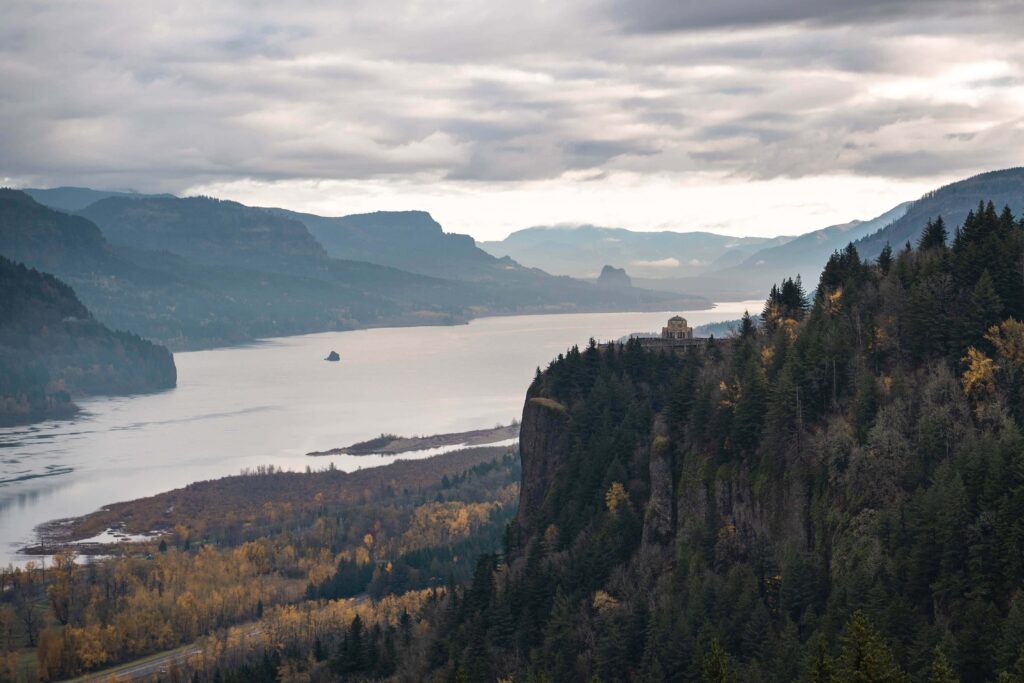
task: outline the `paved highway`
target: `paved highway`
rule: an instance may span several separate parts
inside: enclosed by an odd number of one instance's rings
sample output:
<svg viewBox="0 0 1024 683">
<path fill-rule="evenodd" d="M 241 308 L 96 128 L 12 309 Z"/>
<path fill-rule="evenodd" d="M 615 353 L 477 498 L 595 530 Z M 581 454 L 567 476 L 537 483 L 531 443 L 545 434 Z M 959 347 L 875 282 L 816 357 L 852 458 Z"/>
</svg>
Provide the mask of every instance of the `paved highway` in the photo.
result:
<svg viewBox="0 0 1024 683">
<path fill-rule="evenodd" d="M 173 665 L 183 665 L 190 657 L 202 653 L 202 649 L 194 645 L 189 645 L 162 654 L 157 656 L 76 678 L 74 682 L 127 681 L 145 679 L 163 673 L 167 673 Z M 246 631 L 246 635 L 250 637 L 258 635 L 262 632 L 262 628 L 258 623 L 252 625 L 250 629 Z M 355 603 L 362 603 L 368 600 L 369 596 L 364 593 L 349 599 Z"/>
</svg>

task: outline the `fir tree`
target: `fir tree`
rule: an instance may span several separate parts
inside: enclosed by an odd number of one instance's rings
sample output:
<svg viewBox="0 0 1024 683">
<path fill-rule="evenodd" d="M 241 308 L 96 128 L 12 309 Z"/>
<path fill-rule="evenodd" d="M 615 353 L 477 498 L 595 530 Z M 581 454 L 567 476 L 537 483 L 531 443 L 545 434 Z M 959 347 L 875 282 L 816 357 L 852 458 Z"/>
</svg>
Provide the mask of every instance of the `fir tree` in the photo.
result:
<svg viewBox="0 0 1024 683">
<path fill-rule="evenodd" d="M 842 640 L 842 649 L 836 664 L 834 679 L 835 683 L 909 683 L 909 678 L 899 667 L 883 639 L 871 625 L 862 612 L 855 612 L 848 622 Z"/>
<path fill-rule="evenodd" d="M 713 640 L 709 649 L 703 660 L 702 673 L 702 679 L 703 683 L 732 683 L 735 679 L 731 673 L 728 656 L 717 639 Z"/>
<path fill-rule="evenodd" d="M 933 220 L 929 219 L 922 233 L 918 243 L 918 249 L 923 252 L 933 249 L 945 249 L 948 237 L 948 233 L 943 218 L 940 216 Z"/>
</svg>

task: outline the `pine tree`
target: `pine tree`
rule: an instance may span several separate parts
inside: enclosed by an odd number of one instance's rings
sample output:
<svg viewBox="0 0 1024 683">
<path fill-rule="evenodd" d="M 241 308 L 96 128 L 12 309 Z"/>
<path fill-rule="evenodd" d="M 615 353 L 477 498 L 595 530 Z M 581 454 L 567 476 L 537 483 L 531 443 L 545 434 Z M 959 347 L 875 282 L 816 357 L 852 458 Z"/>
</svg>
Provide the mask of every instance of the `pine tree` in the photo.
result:
<svg viewBox="0 0 1024 683">
<path fill-rule="evenodd" d="M 878 408 L 879 399 L 877 385 L 874 375 L 866 367 L 858 375 L 855 395 L 852 408 L 852 424 L 856 438 L 862 444 L 866 442 L 868 432 L 874 421 Z"/>
<path fill-rule="evenodd" d="M 928 683 L 959 683 L 959 678 L 954 673 L 949 663 L 941 649 L 936 648 L 930 670 Z"/>
<path fill-rule="evenodd" d="M 893 262 L 893 251 L 889 243 L 887 242 L 878 257 L 877 264 L 883 275 L 888 275 Z"/>
<path fill-rule="evenodd" d="M 740 394 L 736 405 L 732 431 L 733 446 L 740 452 L 754 452 L 759 442 L 768 399 L 767 379 L 757 356 L 752 354 L 747 361 L 740 383 Z"/>
<path fill-rule="evenodd" d="M 562 590 L 561 585 L 557 587 L 554 599 L 547 625 L 544 631 L 543 648 L 544 660 L 546 664 L 546 670 L 551 673 L 554 680 L 561 681 L 574 679 L 572 663 L 576 650 L 573 640 L 573 627 L 574 621 L 571 605 Z"/>
<path fill-rule="evenodd" d="M 815 640 L 813 654 L 807 667 L 806 680 L 810 683 L 832 683 L 834 674 L 834 662 L 828 651 L 828 643 L 824 636 L 819 634 Z"/>
<path fill-rule="evenodd" d="M 910 679 L 900 668 L 881 636 L 877 633 L 863 613 L 855 612 L 847 624 L 842 641 L 842 649 L 836 664 L 835 676 L 833 680 L 838 683 L 908 683 Z"/>
<path fill-rule="evenodd" d="M 918 249 L 923 252 L 928 250 L 940 248 L 945 249 L 948 237 L 948 233 L 943 218 L 940 216 L 934 220 L 929 219 L 922 233 L 918 243 Z"/>
<path fill-rule="evenodd" d="M 748 311 L 745 311 L 741 319 L 740 327 L 738 331 L 738 335 L 741 340 L 747 340 L 752 338 L 756 335 L 757 327 Z"/>
<path fill-rule="evenodd" d="M 987 268 L 979 277 L 971 295 L 970 304 L 967 313 L 963 316 L 960 338 L 960 348 L 965 349 L 971 346 L 983 348 L 983 341 L 988 328 L 1002 321 L 1004 305 L 995 288 L 993 280 Z"/>
<path fill-rule="evenodd" d="M 704 657 L 702 669 L 702 679 L 703 683 L 731 683 L 735 680 L 730 671 L 729 660 L 728 656 L 716 638 L 712 642 L 708 652 Z"/>
</svg>

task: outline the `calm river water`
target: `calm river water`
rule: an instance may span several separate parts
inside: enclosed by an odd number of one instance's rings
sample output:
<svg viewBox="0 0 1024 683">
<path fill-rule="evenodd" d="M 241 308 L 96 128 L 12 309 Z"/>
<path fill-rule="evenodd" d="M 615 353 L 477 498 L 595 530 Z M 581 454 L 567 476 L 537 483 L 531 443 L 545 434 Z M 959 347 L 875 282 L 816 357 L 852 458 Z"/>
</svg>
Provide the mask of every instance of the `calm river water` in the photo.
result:
<svg viewBox="0 0 1024 683">
<path fill-rule="evenodd" d="M 483 318 L 464 326 L 373 329 L 272 339 L 250 346 L 176 354 L 178 388 L 155 395 L 79 400 L 83 412 L 74 419 L 0 430 L 0 564 L 20 560 L 16 549 L 33 540 L 33 529 L 43 521 L 88 513 L 105 504 L 146 496 L 266 463 L 297 470 L 334 464 L 345 471 L 381 463 L 386 459 L 345 456 L 310 458 L 304 453 L 342 446 L 386 432 L 409 435 L 462 431 L 506 423 L 520 415 L 524 395 L 536 369 L 573 344 L 584 345 L 591 336 L 606 341 L 633 332 L 658 330 L 673 312 L 550 315 Z M 737 318 L 745 310 L 760 311 L 761 302 L 720 303 L 713 310 L 681 312 L 694 325 Z M 339 363 L 327 363 L 322 358 L 334 349 L 342 356 Z"/>
</svg>

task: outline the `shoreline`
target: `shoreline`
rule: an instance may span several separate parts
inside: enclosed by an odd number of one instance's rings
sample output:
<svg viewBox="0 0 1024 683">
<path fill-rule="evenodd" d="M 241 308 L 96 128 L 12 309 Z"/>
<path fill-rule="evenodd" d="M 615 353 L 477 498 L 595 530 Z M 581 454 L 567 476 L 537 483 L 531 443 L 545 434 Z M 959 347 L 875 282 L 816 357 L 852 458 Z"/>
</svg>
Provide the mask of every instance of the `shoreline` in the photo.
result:
<svg viewBox="0 0 1024 683">
<path fill-rule="evenodd" d="M 396 459 L 389 463 L 346 472 L 329 467 L 307 472 L 269 468 L 265 471 L 244 473 L 190 483 L 186 486 L 150 496 L 106 505 L 94 512 L 74 517 L 50 520 L 36 527 L 35 542 L 22 546 L 17 552 L 27 558 L 46 556 L 70 550 L 84 558 L 107 556 L 120 549 L 154 550 L 160 541 L 174 536 L 177 524 L 192 528 L 195 521 L 218 515 L 226 506 L 243 524 L 258 518 L 264 511 L 264 504 L 293 504 L 297 500 L 315 500 L 319 494 L 321 501 L 359 499 L 365 491 L 385 488 L 396 478 L 412 476 L 423 482 L 437 480 L 514 452 L 509 446 L 478 446 L 441 453 L 424 459 Z"/>
<path fill-rule="evenodd" d="M 365 326 L 355 326 L 342 329 L 329 329 L 299 332 L 218 344 L 175 345 L 149 339 L 165 346 L 174 354 L 250 347 L 272 342 L 278 339 L 283 339 L 321 334 L 362 331 L 368 330 L 423 327 L 453 327 L 471 324 L 473 321 L 494 318 L 529 316 L 589 314 L 638 313 L 671 313 L 677 311 L 705 311 L 712 310 L 721 303 L 707 298 L 695 295 L 680 295 L 679 306 L 672 308 L 664 308 L 664 302 L 658 302 L 656 305 L 583 309 L 577 308 L 544 310 L 498 311 L 432 322 L 426 319 L 403 318 L 390 321 L 377 321 Z M 692 296 L 694 300 L 690 301 L 685 296 Z"/>
<path fill-rule="evenodd" d="M 453 446 L 464 447 L 479 447 L 517 438 L 519 434 L 519 424 L 515 423 L 510 425 L 501 425 L 488 429 L 480 429 L 454 433 L 447 433 L 425 436 L 404 437 L 391 434 L 384 434 L 375 438 L 343 447 L 338 447 L 322 451 L 311 451 L 305 455 L 315 457 L 341 455 L 363 456 L 380 455 L 393 455 Z"/>
</svg>

